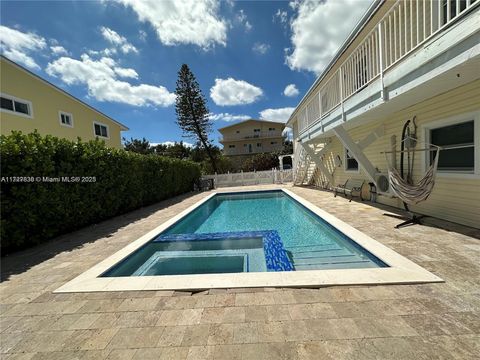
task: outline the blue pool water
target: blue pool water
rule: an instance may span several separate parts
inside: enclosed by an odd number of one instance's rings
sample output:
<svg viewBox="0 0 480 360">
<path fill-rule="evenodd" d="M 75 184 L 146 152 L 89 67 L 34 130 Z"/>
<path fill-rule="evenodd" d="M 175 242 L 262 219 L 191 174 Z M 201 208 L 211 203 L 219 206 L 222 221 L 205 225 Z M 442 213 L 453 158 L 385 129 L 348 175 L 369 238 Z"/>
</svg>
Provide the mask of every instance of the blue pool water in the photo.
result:
<svg viewBox="0 0 480 360">
<path fill-rule="evenodd" d="M 324 269 L 385 267 L 386 265 L 335 228 L 316 215 L 282 191 L 263 191 L 259 192 L 220 194 L 216 195 L 108 271 L 102 276 L 131 276 L 185 274 L 243 272 L 282 271 Z"/>
</svg>

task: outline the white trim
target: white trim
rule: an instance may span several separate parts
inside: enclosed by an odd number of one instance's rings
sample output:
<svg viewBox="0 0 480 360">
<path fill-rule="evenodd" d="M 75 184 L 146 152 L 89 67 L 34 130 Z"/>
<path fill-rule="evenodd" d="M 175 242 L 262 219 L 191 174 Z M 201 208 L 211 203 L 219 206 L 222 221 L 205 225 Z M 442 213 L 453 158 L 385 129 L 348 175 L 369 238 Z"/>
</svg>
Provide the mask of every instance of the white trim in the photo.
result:
<svg viewBox="0 0 480 360">
<path fill-rule="evenodd" d="M 73 114 L 60 110 L 58 112 L 59 121 L 60 125 L 65 127 L 72 128 L 74 127 L 74 123 Z M 71 122 L 71 124 L 70 125 L 62 123 L 61 115 L 65 115 L 69 117 Z"/>
<path fill-rule="evenodd" d="M 97 121 L 93 121 L 93 132 L 94 136 L 98 137 L 99 138 L 106 139 L 110 139 L 110 132 L 109 127 L 108 125 Z M 102 136 L 95 133 L 95 125 L 103 126 L 106 127 L 107 131 L 107 137 Z"/>
<path fill-rule="evenodd" d="M 21 102 L 27 104 L 29 112 L 29 114 L 26 114 L 19 112 L 8 110 L 9 109 L 0 108 L 1 112 L 3 112 L 14 115 L 26 118 L 33 119 L 33 117 L 34 119 L 32 102 L 31 101 L 16 97 L 2 92 L 1 94 L 0 92 L 0 96 L 11 100 L 15 102 L 16 101 Z"/>
<path fill-rule="evenodd" d="M 480 110 L 468 113 L 460 114 L 421 125 L 421 135 L 423 136 L 425 143 L 430 143 L 430 130 L 461 123 L 474 120 L 474 172 L 448 171 L 437 170 L 437 177 L 471 179 L 480 179 Z M 422 173 L 426 171 L 429 163 L 429 154 L 427 150 L 422 158 L 421 165 Z"/>
<path fill-rule="evenodd" d="M 287 287 L 347 285 L 410 284 L 430 282 L 444 282 L 440 278 L 344 222 L 288 190 L 276 187 L 271 189 L 282 191 L 343 233 L 359 245 L 389 266 L 381 268 L 316 270 L 273 272 L 183 275 L 108 277 L 99 277 L 112 267 L 193 211 L 218 193 L 212 193 L 151 231 L 131 243 L 54 291 L 56 293 L 104 291 L 155 290 L 173 290 L 251 287 Z M 238 188 L 238 192 L 249 192 Z"/>
</svg>

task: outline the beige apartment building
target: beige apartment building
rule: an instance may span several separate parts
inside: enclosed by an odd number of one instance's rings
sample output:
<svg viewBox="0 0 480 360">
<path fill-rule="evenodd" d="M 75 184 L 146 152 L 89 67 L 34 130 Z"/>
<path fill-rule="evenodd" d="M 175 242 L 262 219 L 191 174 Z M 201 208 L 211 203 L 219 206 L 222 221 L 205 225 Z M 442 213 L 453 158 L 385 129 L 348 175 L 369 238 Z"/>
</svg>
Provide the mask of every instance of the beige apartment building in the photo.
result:
<svg viewBox="0 0 480 360">
<path fill-rule="evenodd" d="M 285 127 L 284 123 L 261 120 L 250 119 L 245 121 L 218 129 L 221 134 L 219 141 L 223 146 L 223 151 L 225 156 L 248 155 L 262 153 L 268 153 L 282 150 L 283 146 L 283 138 L 282 133 Z"/>
</svg>

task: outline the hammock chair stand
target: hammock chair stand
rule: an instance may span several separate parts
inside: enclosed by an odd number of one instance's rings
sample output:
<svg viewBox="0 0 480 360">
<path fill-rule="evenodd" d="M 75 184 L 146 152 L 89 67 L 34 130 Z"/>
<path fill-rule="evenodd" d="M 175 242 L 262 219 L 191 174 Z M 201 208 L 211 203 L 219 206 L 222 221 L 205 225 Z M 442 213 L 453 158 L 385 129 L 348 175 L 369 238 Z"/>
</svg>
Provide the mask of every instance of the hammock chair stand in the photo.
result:
<svg viewBox="0 0 480 360">
<path fill-rule="evenodd" d="M 408 206 L 405 206 L 407 211 L 410 216 L 394 215 L 396 214 L 385 213 L 382 215 L 402 220 L 404 220 L 403 222 L 395 226 L 396 230 L 406 226 L 415 225 L 421 225 L 421 219 L 422 219 L 427 216 L 425 215 L 417 215 L 412 212 L 408 209 Z"/>
<path fill-rule="evenodd" d="M 428 144 L 428 147 L 423 149 L 412 149 L 404 150 L 403 145 L 401 151 L 402 156 L 404 152 L 429 151 L 436 150 L 434 161 L 427 170 L 424 176 L 417 185 L 409 184 L 407 180 L 403 178 L 403 165 L 400 174 L 396 169 L 392 167 L 387 158 L 390 185 L 395 195 L 403 201 L 404 208 L 408 212 L 409 216 L 404 216 L 386 213 L 382 215 L 404 220 L 403 222 L 395 226 L 396 229 L 411 225 L 421 224 L 421 220 L 427 215 L 417 215 L 410 211 L 408 204 L 416 204 L 426 200 L 432 191 L 435 181 L 435 176 L 437 169 L 439 156 L 439 152 L 442 148 L 433 144 Z M 405 141 L 413 138 L 407 137 L 402 138 L 402 146 Z M 395 152 L 393 151 L 385 151 L 384 154 Z"/>
</svg>

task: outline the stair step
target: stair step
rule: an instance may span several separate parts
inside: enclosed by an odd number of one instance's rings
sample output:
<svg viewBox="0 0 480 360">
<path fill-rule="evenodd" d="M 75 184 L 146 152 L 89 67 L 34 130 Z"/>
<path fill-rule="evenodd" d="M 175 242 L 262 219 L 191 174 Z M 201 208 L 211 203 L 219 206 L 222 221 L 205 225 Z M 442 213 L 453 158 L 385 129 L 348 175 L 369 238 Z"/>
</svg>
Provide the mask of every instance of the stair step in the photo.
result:
<svg viewBox="0 0 480 360">
<path fill-rule="evenodd" d="M 357 256 L 345 249 L 331 249 L 329 250 L 310 251 L 296 252 L 292 252 L 292 256 L 295 260 L 298 259 L 322 258 L 332 257 L 351 256 Z"/>
<path fill-rule="evenodd" d="M 346 263 L 346 262 L 318 264 L 295 264 L 295 271 L 308 270 L 323 270 L 330 269 L 361 268 L 372 268 L 376 265 L 368 261 L 354 261 Z"/>
<path fill-rule="evenodd" d="M 354 262 L 359 262 L 370 261 L 367 259 L 363 259 L 353 254 L 349 255 L 317 257 L 299 258 L 293 257 L 294 264 L 295 266 L 304 265 L 311 265 L 338 264 L 336 263 L 342 264 L 346 264 Z"/>
</svg>

